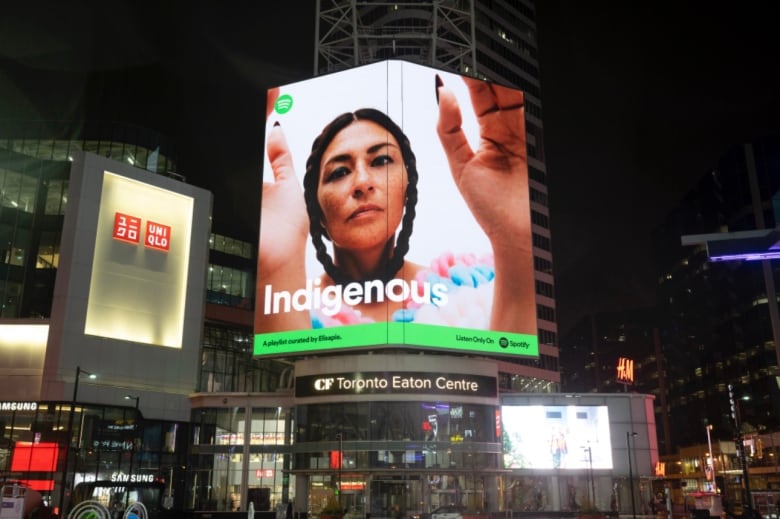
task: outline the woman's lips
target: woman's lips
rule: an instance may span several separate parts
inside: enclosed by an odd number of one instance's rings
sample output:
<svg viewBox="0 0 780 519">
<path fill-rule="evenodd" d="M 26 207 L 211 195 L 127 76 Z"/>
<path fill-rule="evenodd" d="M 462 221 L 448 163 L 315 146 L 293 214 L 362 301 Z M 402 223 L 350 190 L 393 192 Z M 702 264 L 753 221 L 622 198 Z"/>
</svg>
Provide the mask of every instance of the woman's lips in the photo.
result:
<svg viewBox="0 0 780 519">
<path fill-rule="evenodd" d="M 351 220 L 362 216 L 368 213 L 381 212 L 382 208 L 376 205 L 370 204 L 366 204 L 360 206 L 354 211 L 350 214 L 347 220 Z"/>
</svg>

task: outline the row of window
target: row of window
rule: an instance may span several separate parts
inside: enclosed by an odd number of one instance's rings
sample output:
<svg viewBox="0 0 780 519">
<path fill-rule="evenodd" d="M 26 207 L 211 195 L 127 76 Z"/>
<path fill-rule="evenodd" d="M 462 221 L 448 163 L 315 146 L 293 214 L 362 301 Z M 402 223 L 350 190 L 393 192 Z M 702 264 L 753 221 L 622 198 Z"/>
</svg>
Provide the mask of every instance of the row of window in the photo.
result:
<svg viewBox="0 0 780 519">
<path fill-rule="evenodd" d="M 529 178 L 538 182 L 546 185 L 546 173 L 535 167 L 528 165 Z"/>
<path fill-rule="evenodd" d="M 530 81 L 520 74 L 516 73 L 507 66 L 490 57 L 483 52 L 478 52 L 477 58 L 483 71 L 487 69 L 495 72 L 495 76 L 499 76 L 503 78 L 524 91 L 538 98 L 541 97 L 539 86 L 534 84 Z"/>
<path fill-rule="evenodd" d="M 248 259 L 253 259 L 255 250 L 251 243 L 240 240 L 215 233 L 211 233 L 209 239 L 209 246 L 210 250 L 220 251 L 230 255 L 236 256 Z"/>
<path fill-rule="evenodd" d="M 548 195 L 531 187 L 530 190 L 530 201 L 537 203 L 546 207 L 548 206 Z"/>
<path fill-rule="evenodd" d="M 533 246 L 546 251 L 551 251 L 551 242 L 550 238 L 540 235 L 536 233 L 532 233 L 532 240 Z"/>
<path fill-rule="evenodd" d="M 549 228 L 549 217 L 546 215 L 533 210 L 531 212 L 531 220 L 533 224 L 540 226 L 544 228 Z"/>
<path fill-rule="evenodd" d="M 73 160 L 73 156 L 80 151 L 90 152 L 152 172 L 166 174 L 182 181 L 182 177 L 173 173 L 176 168 L 173 160 L 162 150 L 168 147 L 164 138 L 157 132 L 136 126 L 114 123 L 103 123 L 89 124 L 79 123 L 81 127 L 73 128 L 73 123 L 65 121 L 43 121 L 25 122 L 11 121 L 13 134 L 19 138 L 0 138 L 0 147 L 22 155 L 48 161 L 68 162 Z M 50 135 L 74 134 L 80 134 L 98 137 L 91 139 L 53 139 Z"/>
<path fill-rule="evenodd" d="M 545 320 L 551 322 L 555 322 L 555 309 L 541 304 L 537 304 L 537 318 Z"/>
<path fill-rule="evenodd" d="M 539 280 L 535 280 L 536 288 L 536 293 L 548 297 L 553 298 L 553 285 Z"/>
</svg>

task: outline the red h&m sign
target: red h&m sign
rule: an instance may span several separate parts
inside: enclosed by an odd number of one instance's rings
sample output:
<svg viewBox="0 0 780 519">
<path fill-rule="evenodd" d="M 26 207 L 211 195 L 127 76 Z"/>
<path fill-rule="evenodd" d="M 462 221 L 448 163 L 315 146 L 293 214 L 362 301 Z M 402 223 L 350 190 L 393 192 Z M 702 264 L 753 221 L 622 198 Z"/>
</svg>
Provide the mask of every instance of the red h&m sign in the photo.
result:
<svg viewBox="0 0 780 519">
<path fill-rule="evenodd" d="M 634 382 L 634 360 L 626 357 L 618 357 L 617 372 L 616 378 L 618 383 L 630 384 Z"/>
<path fill-rule="evenodd" d="M 169 226 L 150 221 L 147 221 L 146 232 L 145 246 L 150 248 L 167 252 L 170 246 L 171 227 Z"/>
<path fill-rule="evenodd" d="M 141 219 L 133 216 L 117 212 L 115 216 L 113 231 L 113 238 L 124 242 L 135 244 L 139 244 Z"/>
</svg>

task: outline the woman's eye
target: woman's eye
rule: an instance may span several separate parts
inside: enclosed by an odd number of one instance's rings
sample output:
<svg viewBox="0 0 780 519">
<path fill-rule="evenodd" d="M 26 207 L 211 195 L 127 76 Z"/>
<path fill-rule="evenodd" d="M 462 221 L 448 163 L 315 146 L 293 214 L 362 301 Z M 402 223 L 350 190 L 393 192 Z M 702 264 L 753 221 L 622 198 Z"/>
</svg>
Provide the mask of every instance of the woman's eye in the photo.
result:
<svg viewBox="0 0 780 519">
<path fill-rule="evenodd" d="M 333 170 L 327 174 L 325 182 L 330 182 L 341 178 L 349 174 L 349 169 L 343 166 L 342 167 L 338 167 Z"/>
<path fill-rule="evenodd" d="M 394 162 L 391 156 L 387 155 L 379 155 L 374 158 L 371 163 L 372 166 L 385 166 Z"/>
</svg>

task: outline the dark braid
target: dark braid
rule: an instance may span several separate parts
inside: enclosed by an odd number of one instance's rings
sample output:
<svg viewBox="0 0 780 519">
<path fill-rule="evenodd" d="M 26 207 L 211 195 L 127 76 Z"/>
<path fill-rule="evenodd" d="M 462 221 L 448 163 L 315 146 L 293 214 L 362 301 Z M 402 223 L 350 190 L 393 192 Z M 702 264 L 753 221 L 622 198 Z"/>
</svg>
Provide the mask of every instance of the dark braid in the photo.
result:
<svg viewBox="0 0 780 519">
<path fill-rule="evenodd" d="M 405 209 L 401 228 L 391 257 L 387 264 L 382 281 L 387 282 L 393 278 L 403 265 L 405 256 L 409 249 L 409 241 L 413 228 L 413 223 L 416 213 L 418 172 L 416 166 L 416 159 L 408 139 L 399 126 L 383 112 L 370 108 L 364 108 L 351 113 L 344 113 L 337 117 L 327 125 L 314 141 L 306 165 L 306 171 L 303 182 L 305 199 L 310 225 L 310 233 L 317 257 L 328 275 L 338 284 L 344 284 L 354 281 L 335 265 L 322 238 L 330 239 L 321 223 L 323 215 L 317 197 L 320 174 L 320 166 L 324 151 L 338 133 L 355 121 L 366 120 L 376 123 L 390 132 L 399 144 L 408 176 L 408 185 L 406 194 Z M 393 237 L 386 244 L 387 251 L 393 248 Z"/>
</svg>

